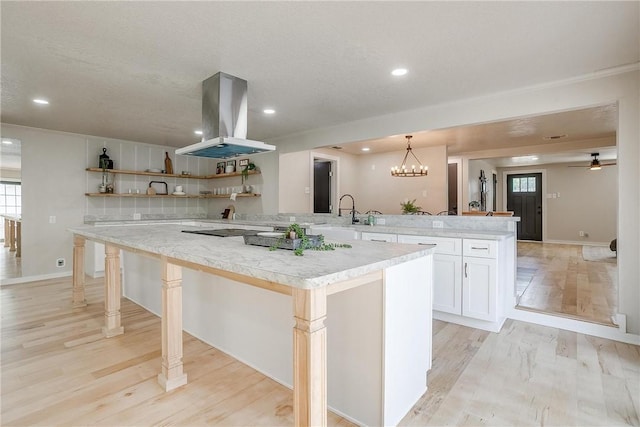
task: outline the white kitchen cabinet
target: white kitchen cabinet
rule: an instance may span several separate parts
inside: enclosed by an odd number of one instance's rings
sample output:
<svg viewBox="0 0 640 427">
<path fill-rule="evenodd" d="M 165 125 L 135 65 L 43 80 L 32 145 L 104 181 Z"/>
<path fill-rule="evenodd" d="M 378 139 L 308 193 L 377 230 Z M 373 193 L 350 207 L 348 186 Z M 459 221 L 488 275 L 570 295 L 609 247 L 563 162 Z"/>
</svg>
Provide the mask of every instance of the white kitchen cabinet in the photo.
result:
<svg viewBox="0 0 640 427">
<path fill-rule="evenodd" d="M 398 242 L 396 234 L 382 233 L 361 232 L 361 240 L 373 241 L 378 242 L 390 242 L 394 243 Z"/>
<path fill-rule="evenodd" d="M 463 279 L 462 302 L 462 314 L 465 318 L 476 319 L 488 322 L 493 326 L 501 327 L 504 318 L 501 318 L 502 308 L 499 302 L 499 296 L 502 288 L 498 273 L 500 245 L 495 240 L 463 239 Z"/>
<path fill-rule="evenodd" d="M 465 256 L 463 257 L 464 267 L 464 273 L 462 291 L 462 315 L 467 317 L 494 322 L 497 320 L 497 288 L 496 259 Z"/>
<path fill-rule="evenodd" d="M 437 244 L 434 255 L 433 318 L 472 327 L 497 332 L 501 329 L 504 319 L 504 295 L 506 291 L 508 278 L 513 276 L 513 269 L 509 269 L 510 261 L 508 247 L 509 240 L 492 240 L 436 237 L 409 235 L 398 235 L 398 243 L 429 244 Z"/>
<path fill-rule="evenodd" d="M 435 244 L 434 260 L 433 303 L 433 310 L 460 315 L 462 314 L 462 239 L 458 238 L 448 238 L 412 235 L 398 235 L 398 243 L 405 243 L 425 245 L 430 245 Z"/>
<path fill-rule="evenodd" d="M 434 275 L 433 298 L 433 310 L 460 315 L 462 312 L 462 260 L 460 255 L 445 255 L 436 253 L 434 256 Z"/>
</svg>

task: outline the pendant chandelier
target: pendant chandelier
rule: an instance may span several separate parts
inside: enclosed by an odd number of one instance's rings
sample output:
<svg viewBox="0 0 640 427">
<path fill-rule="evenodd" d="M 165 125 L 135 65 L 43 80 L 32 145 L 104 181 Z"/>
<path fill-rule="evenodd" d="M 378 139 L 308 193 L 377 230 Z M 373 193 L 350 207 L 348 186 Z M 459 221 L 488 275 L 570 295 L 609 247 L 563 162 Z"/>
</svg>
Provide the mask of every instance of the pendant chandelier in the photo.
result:
<svg viewBox="0 0 640 427">
<path fill-rule="evenodd" d="M 428 167 L 422 165 L 416 156 L 412 151 L 410 144 L 410 141 L 413 135 L 406 135 L 407 143 L 407 151 L 400 167 L 396 166 L 391 168 L 391 175 L 395 177 L 413 177 L 428 176 Z M 407 160 L 410 153 L 417 163 L 418 167 L 413 163 L 410 168 L 407 164 Z"/>
</svg>

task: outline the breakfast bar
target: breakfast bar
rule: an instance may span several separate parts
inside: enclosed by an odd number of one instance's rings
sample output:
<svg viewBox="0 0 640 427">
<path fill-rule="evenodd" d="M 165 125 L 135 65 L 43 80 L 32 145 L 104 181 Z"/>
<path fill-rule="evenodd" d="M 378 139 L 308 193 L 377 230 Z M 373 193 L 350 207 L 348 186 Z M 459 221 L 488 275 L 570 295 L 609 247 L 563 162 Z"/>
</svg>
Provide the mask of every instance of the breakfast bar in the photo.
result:
<svg viewBox="0 0 640 427">
<path fill-rule="evenodd" d="M 431 328 L 432 246 L 425 246 L 354 241 L 351 248 L 338 248 L 333 251 L 306 251 L 302 257 L 294 256 L 292 251 L 282 250 L 270 251 L 265 247 L 245 245 L 241 237 L 222 238 L 184 232 L 198 228 L 184 225 L 151 225 L 77 227 L 70 230 L 74 235 L 73 305 L 79 307 L 84 306 L 84 249 L 86 239 L 105 244 L 105 322 L 103 333 L 106 338 L 124 334 L 126 325 L 121 323 L 120 300 L 122 294 L 120 250 L 134 257 L 150 258 L 160 266 L 161 294 L 162 364 L 158 382 L 167 391 L 187 384 L 187 374 L 183 370 L 182 338 L 183 326 L 183 270 L 202 272 L 212 280 L 225 280 L 231 288 L 256 288 L 290 298 L 293 329 L 293 400 L 295 425 L 326 425 L 328 407 L 359 424 L 396 425 L 426 390 L 426 374 L 431 365 Z M 328 377 L 355 375 L 364 382 L 377 377 L 372 394 L 362 385 L 356 400 L 332 396 L 328 391 Z M 327 345 L 327 334 L 334 334 L 335 340 L 343 343 L 374 342 L 371 358 L 375 371 L 359 372 L 369 362 L 341 354 L 334 358 L 332 352 L 343 352 L 343 344 Z M 346 306 L 348 298 L 357 298 L 342 318 L 345 327 L 327 328 L 328 313 L 339 313 L 339 307 Z M 356 335 L 349 335 L 347 324 L 359 319 L 373 319 L 364 323 L 369 330 L 358 330 Z M 153 289 L 153 284 L 134 283 L 145 289 Z M 284 384 L 288 381 L 268 372 L 270 376 Z M 354 290 L 363 291 L 357 296 L 347 296 Z M 125 267 L 136 267 L 135 259 Z M 224 328 L 233 328 L 234 324 L 223 324 Z M 225 309 L 234 310 L 230 303 Z M 327 309 L 333 303 L 333 311 Z"/>
</svg>

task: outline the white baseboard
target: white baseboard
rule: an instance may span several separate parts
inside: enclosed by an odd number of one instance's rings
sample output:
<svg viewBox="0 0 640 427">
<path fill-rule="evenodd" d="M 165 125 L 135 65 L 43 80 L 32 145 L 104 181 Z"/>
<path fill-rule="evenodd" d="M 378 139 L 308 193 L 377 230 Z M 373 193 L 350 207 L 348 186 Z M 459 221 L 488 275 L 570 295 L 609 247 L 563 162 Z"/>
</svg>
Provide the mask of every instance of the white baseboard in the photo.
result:
<svg viewBox="0 0 640 427">
<path fill-rule="evenodd" d="M 433 310 L 432 315 L 433 319 L 439 320 L 464 326 L 496 333 L 500 331 L 506 319 L 505 317 L 501 317 L 495 322 L 486 321 L 457 315 Z"/>
<path fill-rule="evenodd" d="M 589 246 L 602 246 L 609 247 L 610 243 L 611 242 L 600 242 L 574 241 L 554 240 L 546 240 L 542 242 L 539 243 L 562 244 L 572 245 Z"/>
<path fill-rule="evenodd" d="M 512 319 L 565 330 L 627 343 L 629 344 L 640 345 L 640 335 L 626 333 L 626 317 L 622 314 L 618 314 L 615 319 L 619 326 L 615 327 L 609 326 L 562 317 L 555 315 L 519 309 L 513 307 L 508 313 L 508 318 Z"/>
<path fill-rule="evenodd" d="M 32 276 L 25 276 L 16 278 L 8 279 L 4 279 L 0 281 L 0 286 L 10 285 L 43 280 L 53 279 L 72 276 L 72 271 L 63 271 L 63 272 Z"/>
</svg>

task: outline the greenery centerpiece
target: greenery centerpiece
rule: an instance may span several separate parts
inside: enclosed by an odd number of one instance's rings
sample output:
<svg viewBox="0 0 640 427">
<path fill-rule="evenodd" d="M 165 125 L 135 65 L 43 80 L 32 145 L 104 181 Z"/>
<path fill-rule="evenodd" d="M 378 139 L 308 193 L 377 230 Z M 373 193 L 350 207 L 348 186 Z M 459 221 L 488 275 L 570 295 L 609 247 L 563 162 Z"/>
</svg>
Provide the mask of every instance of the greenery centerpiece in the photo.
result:
<svg viewBox="0 0 640 427">
<path fill-rule="evenodd" d="M 295 223 L 287 227 L 280 238 L 273 245 L 269 247 L 269 251 L 275 251 L 285 239 L 300 239 L 301 241 L 299 246 L 294 251 L 294 255 L 299 256 L 303 256 L 303 252 L 306 250 L 311 250 L 326 251 L 335 250 L 335 248 L 351 248 L 352 246 L 348 244 L 336 243 L 324 243 L 324 235 L 319 235 L 319 244 L 314 246 L 305 231 L 299 224 Z"/>
</svg>

